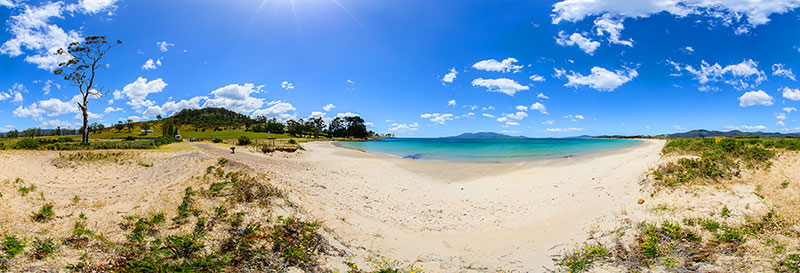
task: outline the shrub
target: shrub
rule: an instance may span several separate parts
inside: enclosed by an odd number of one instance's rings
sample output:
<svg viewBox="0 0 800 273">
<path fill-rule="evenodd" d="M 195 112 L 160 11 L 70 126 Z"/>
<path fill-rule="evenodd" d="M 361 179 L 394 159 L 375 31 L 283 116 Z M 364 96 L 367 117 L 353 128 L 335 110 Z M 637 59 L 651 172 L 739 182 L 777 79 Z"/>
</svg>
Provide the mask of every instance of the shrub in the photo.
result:
<svg viewBox="0 0 800 273">
<path fill-rule="evenodd" d="M 24 251 L 25 246 L 23 242 L 14 236 L 4 236 L 2 243 L 2 249 L 5 253 L 8 258 L 13 258 L 20 254 Z"/>
<path fill-rule="evenodd" d="M 279 216 L 278 223 L 273 227 L 274 231 L 270 234 L 270 238 L 273 242 L 272 251 L 276 253 L 290 266 L 297 266 L 307 269 L 315 267 L 317 262 L 313 258 L 323 251 L 323 237 L 317 231 L 319 227 L 316 222 L 309 223 L 298 220 L 294 217 L 283 218 Z"/>
<path fill-rule="evenodd" d="M 290 144 L 297 144 L 297 142 L 293 139 L 289 139 L 288 142 Z"/>
<path fill-rule="evenodd" d="M 46 222 L 50 220 L 55 217 L 55 213 L 53 209 L 53 204 L 44 204 L 46 205 L 42 206 L 38 212 L 34 212 L 32 216 L 33 220 L 37 222 Z"/>
<path fill-rule="evenodd" d="M 40 145 L 40 143 L 36 140 L 32 138 L 24 138 L 24 139 L 17 141 L 13 146 L 14 149 L 25 149 L 29 150 L 38 149 Z"/>
<path fill-rule="evenodd" d="M 213 143 L 221 143 L 222 141 L 222 139 L 221 138 L 213 137 L 212 140 Z"/>
<path fill-rule="evenodd" d="M 137 138 L 133 136 L 126 136 L 125 139 L 127 141 L 135 141 Z"/>
<path fill-rule="evenodd" d="M 37 238 L 32 243 L 33 252 L 31 254 L 34 259 L 40 260 L 45 258 L 55 252 L 55 248 L 53 240 L 50 238 L 43 239 Z"/>
<path fill-rule="evenodd" d="M 251 141 L 248 137 L 244 136 L 240 136 L 237 141 L 237 145 L 248 145 L 252 142 Z"/>
<path fill-rule="evenodd" d="M 568 268 L 572 272 L 580 272 L 587 271 L 594 262 L 604 259 L 610 254 L 609 250 L 604 246 L 600 244 L 592 244 L 592 245 L 584 243 L 583 247 L 571 253 L 564 254 L 557 262 L 557 265 Z"/>
<path fill-rule="evenodd" d="M 800 272 L 800 254 L 791 254 L 786 256 L 783 260 L 779 260 L 777 264 L 778 266 L 778 271 L 783 272 Z"/>
<path fill-rule="evenodd" d="M 18 190 L 20 192 L 21 196 L 25 196 L 31 192 L 35 191 L 36 190 L 36 186 L 32 184 L 27 187 L 19 187 Z"/>
</svg>

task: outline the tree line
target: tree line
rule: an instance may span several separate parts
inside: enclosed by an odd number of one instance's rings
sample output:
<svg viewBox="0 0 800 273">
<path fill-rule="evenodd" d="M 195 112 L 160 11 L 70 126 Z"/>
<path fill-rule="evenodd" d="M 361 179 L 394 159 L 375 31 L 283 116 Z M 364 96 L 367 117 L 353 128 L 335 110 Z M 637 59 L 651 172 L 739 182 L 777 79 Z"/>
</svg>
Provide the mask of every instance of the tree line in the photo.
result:
<svg viewBox="0 0 800 273">
<path fill-rule="evenodd" d="M 284 123 L 274 118 L 268 119 L 264 117 L 259 117 L 255 118 L 253 123 L 245 124 L 245 130 L 253 132 L 268 132 L 282 134 L 287 134 L 296 137 L 312 137 L 317 138 L 322 137 L 335 138 L 360 138 L 362 139 L 379 136 L 373 131 L 367 129 L 365 121 L 359 116 L 348 116 L 346 117 L 337 117 L 326 123 L 324 119 L 320 117 L 294 120 L 294 119 L 289 120 Z"/>
</svg>

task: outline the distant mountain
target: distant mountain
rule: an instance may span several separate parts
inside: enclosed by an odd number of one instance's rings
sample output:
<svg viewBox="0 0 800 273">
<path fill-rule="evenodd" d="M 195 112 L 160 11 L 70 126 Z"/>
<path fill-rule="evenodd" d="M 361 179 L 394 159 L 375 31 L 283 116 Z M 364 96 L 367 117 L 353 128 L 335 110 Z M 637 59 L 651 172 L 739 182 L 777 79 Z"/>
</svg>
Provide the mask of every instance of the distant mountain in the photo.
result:
<svg viewBox="0 0 800 273">
<path fill-rule="evenodd" d="M 689 132 L 669 134 L 665 136 L 672 138 L 689 138 L 712 137 L 754 137 L 777 138 L 800 138 L 800 134 L 793 133 L 791 134 L 787 134 L 763 132 L 743 132 L 738 130 L 726 131 L 693 130 Z"/>
<path fill-rule="evenodd" d="M 512 136 L 498 133 L 490 132 L 478 132 L 476 133 L 464 133 L 460 135 L 456 136 L 446 137 L 444 138 L 471 138 L 492 139 L 504 139 L 523 138 L 527 138 L 523 136 Z"/>
</svg>

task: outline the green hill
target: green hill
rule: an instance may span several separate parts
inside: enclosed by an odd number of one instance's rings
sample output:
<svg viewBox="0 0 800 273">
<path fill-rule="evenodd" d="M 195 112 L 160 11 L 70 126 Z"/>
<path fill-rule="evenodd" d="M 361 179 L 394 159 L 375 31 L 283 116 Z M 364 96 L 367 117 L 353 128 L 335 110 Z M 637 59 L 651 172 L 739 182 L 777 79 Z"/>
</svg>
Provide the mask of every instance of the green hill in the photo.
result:
<svg viewBox="0 0 800 273">
<path fill-rule="evenodd" d="M 253 119 L 246 115 L 242 114 L 223 108 L 203 108 L 201 109 L 185 109 L 180 111 L 165 119 L 164 120 L 180 125 L 207 126 L 245 125 L 254 123 Z"/>
</svg>

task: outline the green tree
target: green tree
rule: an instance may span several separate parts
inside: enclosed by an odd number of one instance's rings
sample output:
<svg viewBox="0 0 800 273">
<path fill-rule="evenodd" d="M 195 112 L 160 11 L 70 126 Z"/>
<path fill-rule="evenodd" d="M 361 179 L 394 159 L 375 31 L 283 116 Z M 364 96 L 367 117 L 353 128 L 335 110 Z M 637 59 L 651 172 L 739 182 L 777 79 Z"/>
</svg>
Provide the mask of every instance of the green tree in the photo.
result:
<svg viewBox="0 0 800 273">
<path fill-rule="evenodd" d="M 347 125 L 346 133 L 348 137 L 359 138 L 367 138 L 368 134 L 364 121 L 361 117 L 357 116 L 349 116 L 345 118 Z"/>
<path fill-rule="evenodd" d="M 141 129 L 142 129 L 144 134 L 147 135 L 148 131 L 149 130 L 151 129 L 151 125 L 148 123 L 146 122 L 141 125 Z"/>
<path fill-rule="evenodd" d="M 329 124 L 328 128 L 328 132 L 330 137 L 344 137 L 344 136 L 346 129 L 344 122 L 344 120 L 339 117 L 335 117 Z"/>
<path fill-rule="evenodd" d="M 88 96 L 103 97 L 102 88 L 96 84 L 96 71 L 100 68 L 106 68 L 107 66 L 100 62 L 111 48 L 121 44 L 119 40 L 109 43 L 104 36 L 89 36 L 78 42 L 71 42 L 66 49 L 61 48 L 56 51 L 56 55 L 66 56 L 70 58 L 68 61 L 58 64 L 59 68 L 54 71 L 54 75 L 63 75 L 65 80 L 70 81 L 78 87 L 83 99 L 77 103 L 83 117 L 82 138 L 82 143 L 89 143 Z"/>
<path fill-rule="evenodd" d="M 324 120 L 320 117 L 316 117 L 318 118 L 311 118 L 310 120 L 312 128 L 315 138 L 319 138 L 319 134 L 325 129 L 325 124 Z"/>
</svg>

